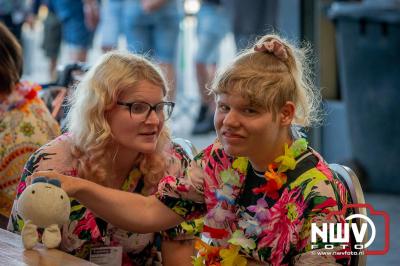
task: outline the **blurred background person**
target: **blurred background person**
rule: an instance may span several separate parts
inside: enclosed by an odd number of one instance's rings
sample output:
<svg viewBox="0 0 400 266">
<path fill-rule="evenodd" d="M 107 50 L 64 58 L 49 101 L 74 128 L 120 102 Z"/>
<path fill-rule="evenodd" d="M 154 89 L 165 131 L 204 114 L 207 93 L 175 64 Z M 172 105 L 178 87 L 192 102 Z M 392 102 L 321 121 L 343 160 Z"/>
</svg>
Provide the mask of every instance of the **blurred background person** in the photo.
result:
<svg viewBox="0 0 400 266">
<path fill-rule="evenodd" d="M 157 61 L 166 75 L 167 80 L 170 85 L 169 99 L 174 100 L 177 92 L 175 91 L 176 81 L 175 62 L 179 29 L 179 24 L 182 17 L 181 1 L 177 0 L 135 0 L 132 8 L 128 10 L 133 13 L 126 15 L 132 18 L 129 27 L 130 32 L 128 42 L 128 49 L 136 53 L 141 53 L 150 55 Z"/>
<path fill-rule="evenodd" d="M 132 24 L 132 16 L 134 8 L 136 8 L 135 3 L 136 0 L 107 0 L 102 2 L 101 7 L 100 33 L 101 35 L 101 47 L 103 52 L 105 52 L 118 48 L 118 44 L 119 38 L 122 34 L 125 38 L 127 43 L 127 47 L 133 47 L 134 43 L 131 26 Z"/>
<path fill-rule="evenodd" d="M 14 35 L 6 28 L 4 24 L 0 23 L 0 135 L 0 227 L 4 228 L 10 214 L 13 201 L 15 197 L 16 189 L 19 180 L 23 170 L 23 167 L 30 155 L 40 147 L 51 139 L 60 134 L 59 126 L 50 114 L 46 106 L 38 96 L 39 85 L 30 82 L 20 81 L 23 63 L 22 54 L 22 49 Z"/>
<path fill-rule="evenodd" d="M 256 38 L 274 30 L 277 24 L 278 4 L 278 0 L 254 0 L 250 1 L 234 0 L 231 2 L 233 25 L 233 32 L 237 49 L 239 51 L 247 48 L 249 44 L 253 43 Z"/>
<path fill-rule="evenodd" d="M 223 0 L 203 0 L 201 3 L 201 7 L 197 15 L 197 41 L 198 39 L 197 53 L 195 57 L 197 82 L 201 98 L 201 103 L 198 115 L 192 131 L 193 135 L 209 133 L 214 130 L 214 126 L 213 119 L 215 106 L 213 96 L 210 95 L 207 89 L 208 85 L 215 75 L 216 67 L 219 57 L 219 51 L 221 42 L 229 31 L 231 27 L 229 13 L 223 3 Z"/>
<path fill-rule="evenodd" d="M 30 10 L 30 6 L 28 1 L 24 0 L 0 0 L 0 19 L 5 25 L 15 36 L 20 43 L 22 43 L 21 38 L 22 30 L 22 26 L 26 19 L 30 20 L 28 15 Z"/>
<path fill-rule="evenodd" d="M 69 59 L 74 62 L 86 62 L 88 51 L 92 46 L 93 38 L 99 19 L 99 5 L 97 0 L 54 0 L 53 4 L 55 13 L 62 23 L 62 30 L 63 40 L 68 46 Z"/>
<path fill-rule="evenodd" d="M 43 40 L 41 46 L 44 51 L 45 56 L 50 60 L 49 68 L 49 72 L 51 80 L 54 81 L 57 79 L 56 72 L 57 64 L 60 53 L 62 37 L 62 25 L 60 20 L 57 16 L 55 12 L 54 5 L 54 0 L 33 0 L 33 15 L 37 16 L 39 12 L 39 8 L 42 6 L 46 6 L 47 10 L 46 16 L 43 22 Z"/>
</svg>

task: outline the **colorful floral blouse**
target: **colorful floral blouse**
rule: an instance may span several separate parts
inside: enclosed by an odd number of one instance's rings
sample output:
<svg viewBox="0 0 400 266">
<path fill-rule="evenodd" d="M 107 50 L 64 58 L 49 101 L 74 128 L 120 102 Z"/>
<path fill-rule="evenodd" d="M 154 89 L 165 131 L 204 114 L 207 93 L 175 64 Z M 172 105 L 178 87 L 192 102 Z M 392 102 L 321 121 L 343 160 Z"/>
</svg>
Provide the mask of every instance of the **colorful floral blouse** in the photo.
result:
<svg viewBox="0 0 400 266">
<path fill-rule="evenodd" d="M 69 223 L 62 226 L 62 240 L 60 249 L 78 257 L 90 260 L 90 252 L 91 248 L 107 246 L 122 246 L 123 250 L 123 261 L 122 265 L 156 265 L 160 260 L 160 244 L 162 239 L 181 240 L 186 240 L 193 239 L 193 236 L 189 233 L 181 226 L 170 229 L 167 232 L 143 234 L 128 232 L 118 228 L 96 216 L 93 212 L 86 208 L 75 199 L 71 198 L 71 211 Z M 73 176 L 77 176 L 77 171 L 72 165 L 73 160 L 70 154 L 70 135 L 64 134 L 38 150 L 29 160 L 26 165 L 26 169 L 18 186 L 17 199 L 26 187 L 25 179 L 30 173 L 35 171 L 52 169 L 64 174 Z M 168 175 L 181 176 L 183 169 L 187 167 L 189 159 L 180 146 L 175 145 L 167 150 L 170 155 L 168 159 Z M 143 183 L 140 170 L 134 168 L 126 179 L 120 190 L 140 193 L 144 194 Z M 21 232 L 23 225 L 23 221 L 17 214 L 16 209 L 16 203 L 14 205 L 10 221 L 7 229 L 17 233 Z M 152 193 L 156 191 L 156 186 Z"/>
<path fill-rule="evenodd" d="M 15 195 L 17 185 L 21 176 L 23 167 L 31 154 L 43 145 L 60 134 L 60 130 L 58 125 L 49 112 L 46 106 L 38 96 L 37 93 L 41 88 L 39 85 L 26 82 L 20 82 L 12 92 L 5 100 L 0 100 L 0 214 L 7 217 L 10 215 L 11 210 Z"/>
<path fill-rule="evenodd" d="M 245 157 L 235 158 L 227 155 L 218 141 L 208 147 L 198 155 L 187 170 L 185 178 L 170 176 L 163 179 L 160 183 L 157 197 L 170 208 L 185 219 L 189 220 L 204 215 L 203 235 L 209 242 L 198 241 L 195 246 L 199 251 L 198 255 L 193 265 L 245 265 L 250 260 L 273 265 L 325 265 L 348 264 L 350 257 L 346 255 L 342 247 L 334 243 L 333 251 L 341 251 L 336 255 L 321 256 L 314 254 L 315 250 L 311 250 L 311 222 L 319 225 L 324 222 L 329 211 L 340 210 L 348 201 L 348 195 L 344 186 L 330 170 L 319 154 L 307 146 L 307 142 L 302 138 L 290 147 L 285 146 L 285 154 L 277 158 L 274 164 L 269 165 L 264 177 L 255 171 Z M 344 216 L 336 215 L 333 222 L 344 221 Z M 325 247 L 323 243 L 319 240 L 317 249 Z"/>
</svg>

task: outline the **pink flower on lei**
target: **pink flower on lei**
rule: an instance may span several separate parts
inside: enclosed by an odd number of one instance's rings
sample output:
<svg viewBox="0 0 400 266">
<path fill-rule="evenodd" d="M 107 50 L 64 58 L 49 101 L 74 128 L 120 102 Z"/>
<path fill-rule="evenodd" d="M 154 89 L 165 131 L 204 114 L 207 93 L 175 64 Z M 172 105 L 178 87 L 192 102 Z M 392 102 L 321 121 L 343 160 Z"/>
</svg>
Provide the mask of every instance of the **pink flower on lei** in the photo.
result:
<svg viewBox="0 0 400 266">
<path fill-rule="evenodd" d="M 231 221 L 235 219 L 236 217 L 236 215 L 229 210 L 225 209 L 221 206 L 221 203 L 218 203 L 214 208 L 210 209 L 206 216 L 208 220 L 209 219 L 212 219 L 218 223 L 222 223 L 225 221 Z"/>
<path fill-rule="evenodd" d="M 284 191 L 278 202 L 269 210 L 269 219 L 265 221 L 261 226 L 265 228 L 261 235 L 261 239 L 258 244 L 258 248 L 272 247 L 270 259 L 272 265 L 281 265 L 285 255 L 289 252 L 291 242 L 295 246 L 299 240 L 300 231 L 303 225 L 302 215 L 306 207 L 306 205 L 302 197 L 300 188 L 298 188 L 289 192 L 286 188 Z"/>
<path fill-rule="evenodd" d="M 264 198 L 261 198 L 257 200 L 257 204 L 256 205 L 252 205 L 246 208 L 250 211 L 255 213 L 255 217 L 260 221 L 262 222 L 270 219 L 269 218 L 270 213 L 268 209 L 268 205 Z"/>
</svg>

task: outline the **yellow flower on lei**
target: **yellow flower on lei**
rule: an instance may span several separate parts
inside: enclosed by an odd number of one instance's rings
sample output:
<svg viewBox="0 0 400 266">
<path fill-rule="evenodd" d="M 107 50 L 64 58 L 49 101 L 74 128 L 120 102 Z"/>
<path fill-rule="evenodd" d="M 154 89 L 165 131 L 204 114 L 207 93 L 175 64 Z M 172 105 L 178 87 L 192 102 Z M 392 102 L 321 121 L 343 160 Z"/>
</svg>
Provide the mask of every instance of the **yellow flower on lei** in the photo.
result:
<svg viewBox="0 0 400 266">
<path fill-rule="evenodd" d="M 232 235 L 230 240 L 228 240 L 228 242 L 236 246 L 239 246 L 246 250 L 251 250 L 256 248 L 256 244 L 254 240 L 245 236 L 243 231 L 239 230 L 236 230 Z"/>
<path fill-rule="evenodd" d="M 204 261 L 203 257 L 196 257 L 192 256 L 193 259 L 192 264 L 195 266 L 202 266 L 204 265 L 203 263 L 203 259 Z"/>
<path fill-rule="evenodd" d="M 221 266 L 246 266 L 247 264 L 247 259 L 240 255 L 239 254 L 240 246 L 232 245 L 230 245 L 228 249 L 224 249 L 220 250 L 219 254 L 222 259 L 221 264 Z"/>
<path fill-rule="evenodd" d="M 296 166 L 296 162 L 293 151 L 289 148 L 287 143 L 285 143 L 284 150 L 284 155 L 282 155 L 276 158 L 274 162 L 278 163 L 280 164 L 278 170 L 278 172 L 285 172 L 289 169 L 293 170 Z"/>
<path fill-rule="evenodd" d="M 246 173 L 248 164 L 248 159 L 245 157 L 237 157 L 232 164 L 232 168 L 237 170 L 241 173 L 243 174 Z"/>
</svg>

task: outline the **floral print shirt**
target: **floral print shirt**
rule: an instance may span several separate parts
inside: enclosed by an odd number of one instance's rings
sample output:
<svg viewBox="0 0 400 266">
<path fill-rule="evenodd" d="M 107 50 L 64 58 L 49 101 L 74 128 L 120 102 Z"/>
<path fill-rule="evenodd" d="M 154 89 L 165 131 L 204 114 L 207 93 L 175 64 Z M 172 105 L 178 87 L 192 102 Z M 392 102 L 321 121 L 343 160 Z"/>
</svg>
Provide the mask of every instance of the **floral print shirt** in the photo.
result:
<svg viewBox="0 0 400 266">
<path fill-rule="evenodd" d="M 22 173 L 23 167 L 31 154 L 43 145 L 60 134 L 60 130 L 58 125 L 51 115 L 43 101 L 38 97 L 37 93 L 41 88 L 39 85 L 27 82 L 20 82 L 6 99 L 0 101 L 0 214 L 4 216 L 9 217 L 16 192 L 16 188 Z"/>
<path fill-rule="evenodd" d="M 210 145 L 197 156 L 186 171 L 187 178 L 170 176 L 166 177 L 160 182 L 159 189 L 156 195 L 163 203 L 185 219 L 189 220 L 204 215 L 203 235 L 210 240 L 209 244 L 202 242 L 196 244 L 200 256 L 194 261 L 194 265 L 246 265 L 246 258 L 267 265 L 322 265 L 345 265 L 349 263 L 350 256 L 344 255 L 335 255 L 321 256 L 314 254 L 315 250 L 311 250 L 311 222 L 319 225 L 326 220 L 327 212 L 340 210 L 349 200 L 346 188 L 330 170 L 319 154 L 310 148 L 306 146 L 305 151 L 295 158 L 295 167 L 286 171 L 287 180 L 279 190 L 256 196 L 250 192 L 259 189 L 257 184 L 253 184 L 256 177 L 251 166 L 246 157 L 235 158 L 226 154 L 218 140 L 214 144 Z M 332 243 L 335 251 L 346 251 L 338 244 Z M 338 215 L 333 217 L 337 221 L 344 221 L 344 216 Z M 324 248 L 323 242 L 317 242 L 318 248 Z M 264 180 L 267 188 L 269 181 Z M 205 261 L 200 257 L 205 256 Z"/>
<path fill-rule="evenodd" d="M 101 219 L 75 199 L 71 198 L 71 210 L 69 222 L 61 227 L 62 239 L 60 249 L 78 257 L 90 260 L 90 248 L 105 246 L 123 246 L 123 261 L 122 265 L 160 265 L 160 244 L 163 239 L 178 240 L 189 240 L 193 238 L 192 234 L 187 232 L 184 227 L 180 226 L 170 229 L 165 232 L 142 234 L 124 231 Z M 18 185 L 17 198 L 14 204 L 10 221 L 8 226 L 8 230 L 18 233 L 20 233 L 24 224 L 23 219 L 16 213 L 16 202 L 19 196 L 24 190 L 26 186 L 25 179 L 32 172 L 51 169 L 67 175 L 77 176 L 77 171 L 73 166 L 73 160 L 70 154 L 70 135 L 64 134 L 57 138 L 34 153 L 26 164 L 26 168 Z M 167 159 L 168 164 L 167 175 L 179 176 L 183 175 L 183 169 L 187 167 L 189 159 L 181 147 L 174 144 L 173 147 L 168 148 L 169 159 Z M 120 190 L 135 192 L 144 194 L 142 174 L 137 168 L 133 168 Z M 158 189 L 154 186 L 153 193 Z"/>
</svg>

